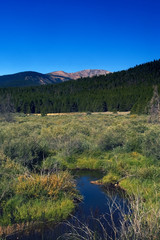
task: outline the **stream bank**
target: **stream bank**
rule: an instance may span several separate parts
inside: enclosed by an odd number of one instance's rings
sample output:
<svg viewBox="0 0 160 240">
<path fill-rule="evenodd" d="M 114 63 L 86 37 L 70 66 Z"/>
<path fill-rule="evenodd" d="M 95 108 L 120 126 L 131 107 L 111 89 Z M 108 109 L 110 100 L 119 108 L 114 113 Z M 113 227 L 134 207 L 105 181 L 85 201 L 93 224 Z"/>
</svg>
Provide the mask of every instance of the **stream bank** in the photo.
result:
<svg viewBox="0 0 160 240">
<path fill-rule="evenodd" d="M 126 199 L 117 191 L 116 192 L 113 188 L 110 192 L 101 186 L 92 184 L 91 181 L 95 181 L 103 176 L 102 174 L 96 171 L 78 171 L 75 173 L 77 188 L 83 197 L 83 201 L 79 203 L 74 213 L 74 217 L 68 217 L 67 224 L 76 226 L 75 227 L 84 225 L 89 226 L 89 229 L 96 230 L 97 234 L 103 235 L 102 229 L 98 224 L 97 220 L 94 220 L 100 218 L 108 233 L 111 237 L 113 234 L 112 228 L 108 225 L 112 225 L 110 214 L 110 206 L 114 212 L 113 217 L 115 225 L 118 227 L 121 216 L 120 212 L 117 208 L 119 205 L 126 213 L 128 204 Z M 55 240 L 62 236 L 65 238 L 65 234 L 71 231 L 71 227 L 67 226 L 63 221 L 62 223 L 55 225 L 51 223 L 47 224 L 41 224 L 41 226 L 33 229 L 29 228 L 29 230 L 20 232 L 14 235 L 10 235 L 5 239 L 10 240 L 14 240 L 18 239 L 23 240 Z M 105 216 L 105 221 L 104 219 L 102 216 Z"/>
</svg>

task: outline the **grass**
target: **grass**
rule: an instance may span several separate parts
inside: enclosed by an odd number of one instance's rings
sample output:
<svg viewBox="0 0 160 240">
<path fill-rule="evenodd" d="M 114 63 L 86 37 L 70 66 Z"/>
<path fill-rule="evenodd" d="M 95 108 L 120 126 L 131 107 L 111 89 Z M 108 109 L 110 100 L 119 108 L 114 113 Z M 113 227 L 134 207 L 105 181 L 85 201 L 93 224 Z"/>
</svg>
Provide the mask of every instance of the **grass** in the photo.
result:
<svg viewBox="0 0 160 240">
<path fill-rule="evenodd" d="M 99 170 L 103 172 L 103 178 L 98 181 L 105 185 L 118 183 L 121 188 L 125 189 L 130 196 L 141 196 L 146 207 L 151 206 L 156 209 L 160 202 L 160 165 L 159 161 L 160 155 L 160 130 L 158 124 L 152 124 L 148 122 L 148 116 L 128 115 L 122 115 L 114 114 L 110 115 L 100 114 L 78 114 L 43 116 L 45 117 L 30 115 L 15 115 L 15 122 L 7 122 L 0 120 L 0 178 L 1 182 L 0 191 L 1 210 L 3 213 L 1 217 L 1 224 L 11 224 L 16 222 L 29 221 L 31 220 L 36 221 L 41 219 L 58 221 L 67 217 L 74 210 L 74 199 L 77 195 L 75 188 L 74 182 L 68 170 L 82 169 Z M 62 182 L 67 184 L 67 187 L 56 185 L 56 182 Z M 54 208 L 50 207 L 53 203 Z M 41 211 L 44 207 L 45 211 Z M 67 179 L 66 183 L 64 179 Z"/>
<path fill-rule="evenodd" d="M 4 214 L 0 221 L 1 225 L 6 226 L 11 225 L 14 223 L 20 223 L 35 222 L 36 224 L 40 222 L 51 222 L 57 223 L 62 220 L 67 218 L 69 215 L 74 209 L 74 204 L 71 198 L 65 197 L 64 197 L 59 200 L 47 199 L 49 200 L 43 199 L 44 200 L 34 199 L 28 199 L 27 201 L 22 198 L 16 196 L 7 201 L 3 209 L 4 213 Z"/>
<path fill-rule="evenodd" d="M 19 175 L 17 179 L 13 182 L 12 187 L 12 191 L 11 196 L 6 198 L 2 203 L 3 214 L 0 220 L 1 225 L 11 225 L 17 223 L 35 221 L 50 221 L 57 222 L 64 219 L 73 211 L 74 207 L 74 199 L 78 198 L 78 193 L 75 188 L 75 184 L 71 176 L 68 171 L 60 172 L 48 175 L 41 175 L 37 174 L 27 175 L 27 172 L 23 175 Z"/>
</svg>

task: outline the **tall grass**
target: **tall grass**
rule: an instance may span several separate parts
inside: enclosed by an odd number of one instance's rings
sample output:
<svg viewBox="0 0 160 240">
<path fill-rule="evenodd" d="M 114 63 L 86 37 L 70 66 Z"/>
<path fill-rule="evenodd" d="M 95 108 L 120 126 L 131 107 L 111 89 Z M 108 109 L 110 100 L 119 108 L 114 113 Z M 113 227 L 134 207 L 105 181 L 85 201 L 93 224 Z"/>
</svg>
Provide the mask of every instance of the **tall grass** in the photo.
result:
<svg viewBox="0 0 160 240">
<path fill-rule="evenodd" d="M 31 175 L 27 174 L 23 175 L 19 175 L 17 181 L 14 181 L 14 184 L 12 186 L 12 196 L 5 202 L 3 202 L 3 213 L 0 223 L 3 225 L 13 224 L 26 221 L 42 221 L 51 220 L 56 222 L 63 219 L 69 215 L 74 208 L 74 199 L 78 198 L 78 193 L 76 190 L 74 181 L 70 174 L 66 171 L 64 172 L 58 172 L 54 174 L 48 175 L 43 175 L 33 174 Z"/>
<path fill-rule="evenodd" d="M 2 219 L 6 223 L 13 222 L 21 216 L 25 219 L 24 215 L 16 215 L 16 203 L 19 195 L 20 202 L 17 202 L 21 213 L 27 211 L 26 205 L 30 209 L 33 204 L 33 209 L 41 208 L 40 199 L 47 198 L 49 206 L 52 200 L 58 201 L 65 200 L 73 202 L 75 196 L 69 197 L 71 193 L 75 194 L 75 186 L 67 172 L 63 173 L 61 172 L 67 169 L 91 169 L 103 171 L 104 178 L 100 180 L 101 184 L 107 185 L 108 183 L 117 184 L 122 188 L 132 195 L 133 191 L 135 195 L 140 194 L 145 203 L 146 207 L 152 204 L 153 210 L 156 210 L 156 202 L 160 202 L 160 196 L 159 192 L 160 186 L 160 165 L 159 161 L 160 157 L 160 132 L 158 124 L 152 124 L 148 122 L 148 116 L 126 116 L 93 114 L 89 115 L 50 116 L 37 116 L 15 115 L 14 122 L 8 122 L 0 121 L 0 193 L 1 208 L 5 210 L 7 214 L 11 212 L 10 218 Z M 50 216 L 48 207 L 44 216 Z M 56 173 L 60 175 L 54 175 L 54 181 L 50 175 Z M 137 191 L 137 186 L 142 186 L 142 189 Z M 156 186 L 157 192 L 157 196 L 154 195 L 155 187 Z M 66 180 L 69 188 L 65 188 Z M 51 187 L 53 191 L 51 195 L 49 188 Z M 58 184 L 62 181 L 61 188 Z M 71 211 L 72 207 L 68 207 L 69 211 Z M 32 217 L 32 209 L 29 216 Z M 64 177 L 65 173 L 67 177 Z"/>
</svg>

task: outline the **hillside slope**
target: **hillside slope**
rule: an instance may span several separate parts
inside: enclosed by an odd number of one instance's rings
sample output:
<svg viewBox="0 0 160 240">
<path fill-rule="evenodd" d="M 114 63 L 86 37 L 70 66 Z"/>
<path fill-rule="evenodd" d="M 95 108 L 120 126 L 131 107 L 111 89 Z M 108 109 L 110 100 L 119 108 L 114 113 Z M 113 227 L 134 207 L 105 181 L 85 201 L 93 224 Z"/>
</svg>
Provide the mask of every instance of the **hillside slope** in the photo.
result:
<svg viewBox="0 0 160 240">
<path fill-rule="evenodd" d="M 75 80 L 82 77 L 91 77 L 97 75 L 97 76 L 101 75 L 105 75 L 109 73 L 108 71 L 102 70 L 83 70 L 83 71 L 72 73 L 66 73 L 62 71 L 59 71 L 46 74 L 42 74 L 37 72 L 29 71 L 12 74 L 8 75 L 0 76 L 0 87 L 20 87 L 45 85 L 49 84 L 53 84 L 62 82 L 74 79 Z"/>
<path fill-rule="evenodd" d="M 50 84 L 52 83 L 51 79 L 47 75 L 36 72 L 26 71 L 28 72 L 22 72 L 14 74 L 7 75 L 1 76 L 0 77 L 0 87 L 9 87 L 30 86 L 43 85 L 47 83 Z"/>
<path fill-rule="evenodd" d="M 134 67 L 127 70 L 105 75 L 79 79 L 75 81 L 68 81 L 58 84 L 46 85 L 37 87 L 19 88 L 0 88 L 0 95 L 10 94 L 13 99 L 17 112 L 33 113 L 48 112 L 52 113 L 61 112 L 82 112 L 93 111 L 97 112 L 110 111 L 131 111 L 137 113 L 147 113 L 148 109 L 148 104 L 153 95 L 153 86 L 157 85 L 160 90 L 160 60 L 151 62 Z"/>
</svg>

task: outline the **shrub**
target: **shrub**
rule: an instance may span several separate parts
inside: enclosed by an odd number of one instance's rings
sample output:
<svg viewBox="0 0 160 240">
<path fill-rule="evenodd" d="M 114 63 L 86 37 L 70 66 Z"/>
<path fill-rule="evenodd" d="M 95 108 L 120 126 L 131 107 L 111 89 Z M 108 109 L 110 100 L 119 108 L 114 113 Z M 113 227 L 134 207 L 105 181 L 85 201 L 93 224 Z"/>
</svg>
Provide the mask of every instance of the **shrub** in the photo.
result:
<svg viewBox="0 0 160 240">
<path fill-rule="evenodd" d="M 87 112 L 86 115 L 91 115 L 93 113 L 91 112 Z"/>
<path fill-rule="evenodd" d="M 8 158 L 2 153 L 0 152 L 0 188 L 0 201 L 3 200 L 5 200 L 8 196 L 12 196 L 13 194 L 13 184 L 16 182 L 17 178 L 18 175 L 23 173 L 23 172 L 27 170 L 25 169 L 19 164 L 12 161 Z M 1 209 L 1 205 L 0 207 Z"/>
<path fill-rule="evenodd" d="M 10 158 L 15 161 L 20 163 L 24 166 L 26 166 L 30 169 L 33 169 L 35 165 L 40 164 L 41 161 L 47 156 L 48 152 L 48 150 L 45 145 L 43 146 L 37 139 L 33 137 L 29 137 L 25 138 L 26 137 L 22 137 L 19 139 L 14 139 L 9 142 L 6 142 L 4 145 L 4 153 Z"/>
<path fill-rule="evenodd" d="M 154 158 L 159 160 L 160 158 L 160 132 L 159 128 L 155 128 L 153 129 L 152 129 L 146 132 L 146 134 L 144 136 L 142 146 L 142 151 L 146 156 L 150 156 L 154 157 Z"/>
<path fill-rule="evenodd" d="M 64 155 L 69 156 L 73 155 L 74 154 L 80 154 L 84 152 L 86 150 L 88 150 L 88 145 L 86 141 L 84 140 L 86 139 L 82 139 L 80 138 L 76 137 L 66 142 L 64 146 L 63 153 Z"/>
<path fill-rule="evenodd" d="M 50 171 L 57 170 L 57 168 L 59 168 L 61 164 L 57 159 L 55 156 L 50 156 L 48 157 L 44 160 L 43 160 L 41 169 L 45 171 Z"/>
<path fill-rule="evenodd" d="M 136 151 L 141 152 L 142 144 L 142 136 L 139 134 L 135 134 L 137 133 L 133 132 L 129 134 L 128 134 L 126 138 L 125 137 L 124 147 L 124 151 L 129 152 Z"/>
<path fill-rule="evenodd" d="M 98 143 L 98 145 L 101 150 L 105 150 L 106 151 L 114 149 L 114 148 L 119 146 L 123 146 L 125 135 L 125 131 L 123 127 L 121 126 L 117 126 L 119 127 L 112 127 L 108 128 L 106 132 L 104 133 L 103 134 L 101 138 Z"/>
</svg>

